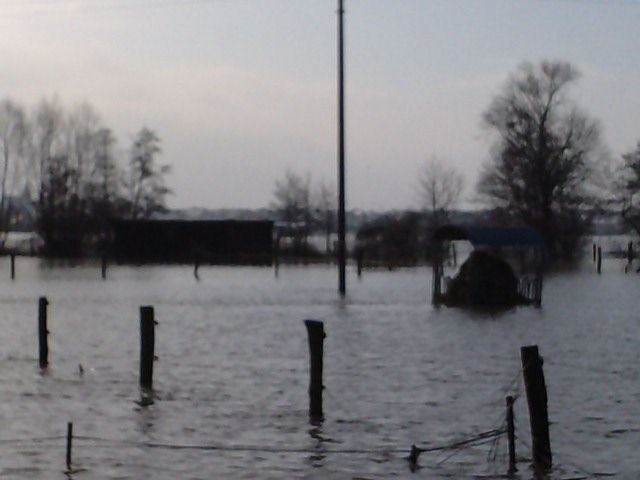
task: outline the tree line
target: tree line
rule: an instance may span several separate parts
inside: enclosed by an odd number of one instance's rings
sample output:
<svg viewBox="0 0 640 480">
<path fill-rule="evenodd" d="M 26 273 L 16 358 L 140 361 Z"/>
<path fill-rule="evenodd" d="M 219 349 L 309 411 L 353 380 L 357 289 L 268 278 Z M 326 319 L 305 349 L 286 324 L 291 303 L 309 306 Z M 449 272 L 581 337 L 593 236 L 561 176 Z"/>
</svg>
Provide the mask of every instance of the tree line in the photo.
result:
<svg viewBox="0 0 640 480">
<path fill-rule="evenodd" d="M 10 99 L 0 100 L 0 151 L 2 155 L 0 169 L 0 231 L 9 232 L 23 213 L 19 210 L 26 205 L 34 207 L 36 229 L 44 241 L 45 253 L 53 255 L 77 255 L 88 249 L 97 250 L 108 239 L 110 222 L 116 219 L 141 219 L 166 210 L 166 198 L 170 191 L 164 181 L 171 167 L 157 163 L 161 150 L 160 137 L 153 131 L 143 126 L 132 138 L 128 148 L 120 150 L 112 130 L 103 124 L 96 110 L 88 102 L 67 110 L 56 98 L 42 100 L 33 108 L 28 108 Z"/>
<path fill-rule="evenodd" d="M 532 226 L 545 238 L 550 258 L 571 259 L 579 252 L 581 239 L 590 231 L 595 215 L 605 210 L 616 209 L 627 224 L 640 235 L 640 141 L 636 148 L 617 159 L 611 157 L 603 142 L 600 124 L 581 109 L 571 95 L 571 88 L 580 77 L 578 70 L 568 62 L 544 60 L 538 63 L 524 62 L 510 75 L 501 90 L 495 95 L 482 115 L 482 125 L 492 140 L 488 158 L 484 162 L 470 200 L 491 210 L 490 224 Z M 430 231 L 448 221 L 451 211 L 459 203 L 464 188 L 463 175 L 455 168 L 434 157 L 421 167 L 415 187 L 419 198 L 418 210 L 384 218 L 363 227 L 357 234 L 361 242 L 377 242 L 378 248 L 389 250 L 395 248 L 405 252 L 423 249 Z M 291 181 L 276 182 L 274 207 L 281 213 L 281 219 L 287 222 L 290 218 L 284 212 L 305 210 L 304 203 L 286 193 L 292 189 Z M 296 217 L 297 221 L 305 220 L 302 213 Z M 289 171 L 286 178 L 297 176 Z"/>
</svg>

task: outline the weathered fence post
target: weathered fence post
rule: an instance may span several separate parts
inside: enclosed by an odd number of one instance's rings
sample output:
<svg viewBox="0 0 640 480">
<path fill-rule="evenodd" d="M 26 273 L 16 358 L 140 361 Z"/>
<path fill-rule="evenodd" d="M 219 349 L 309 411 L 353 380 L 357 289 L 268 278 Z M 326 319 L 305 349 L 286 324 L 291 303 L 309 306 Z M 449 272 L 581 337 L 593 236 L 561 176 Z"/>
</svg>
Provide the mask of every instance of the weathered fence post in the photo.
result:
<svg viewBox="0 0 640 480">
<path fill-rule="evenodd" d="M 304 322 L 307 329 L 310 357 L 310 377 L 309 394 L 310 402 L 309 415 L 312 423 L 324 421 L 323 408 L 323 346 L 325 337 L 324 326 L 323 322 L 315 320 L 305 320 Z"/>
<path fill-rule="evenodd" d="M 274 247 L 273 255 L 274 269 L 274 275 L 277 279 L 279 275 L 280 257 L 280 236 L 278 235 L 275 242 Z"/>
<path fill-rule="evenodd" d="M 436 305 L 440 304 L 441 300 L 442 288 L 441 280 L 442 280 L 443 267 L 441 259 L 439 253 L 433 261 L 434 262 L 432 268 L 433 275 L 432 288 L 432 303 Z"/>
<path fill-rule="evenodd" d="M 15 280 L 16 274 L 16 257 L 14 253 L 11 253 L 10 257 L 11 273 L 11 280 Z"/>
<path fill-rule="evenodd" d="M 67 424 L 66 454 L 66 460 L 67 472 L 71 472 L 72 458 L 72 450 L 73 428 L 73 423 L 69 422 Z"/>
<path fill-rule="evenodd" d="M 155 338 L 155 329 L 154 310 L 153 306 L 140 306 L 141 349 L 140 372 L 140 385 L 144 390 L 152 390 L 153 376 L 154 350 Z"/>
<path fill-rule="evenodd" d="M 603 248 L 599 247 L 597 249 L 597 273 L 599 274 L 601 273 L 602 259 L 602 249 Z"/>
<path fill-rule="evenodd" d="M 107 273 L 108 261 L 107 256 L 108 255 L 104 254 L 101 257 L 101 276 L 103 280 L 107 278 Z"/>
<path fill-rule="evenodd" d="M 534 293 L 535 291 L 535 296 L 534 301 L 536 306 L 541 306 L 542 299 L 543 283 L 543 275 L 541 271 L 537 271 L 534 282 L 535 282 Z"/>
<path fill-rule="evenodd" d="M 534 345 L 521 347 L 521 359 L 530 420 L 532 443 L 532 454 L 534 467 L 544 470 L 549 469 L 552 464 L 552 456 L 550 446 L 548 412 L 547 404 L 548 400 L 543 370 L 543 361 L 539 354 L 538 346 Z"/>
<path fill-rule="evenodd" d="M 48 365 L 48 355 L 49 351 L 48 346 L 48 330 L 47 311 L 48 301 L 46 297 L 40 297 L 38 307 L 38 321 L 39 343 L 39 365 L 41 369 L 46 369 Z"/>
<path fill-rule="evenodd" d="M 200 261 L 200 256 L 197 252 L 194 259 L 194 277 L 198 282 L 200 279 L 199 275 Z"/>
<path fill-rule="evenodd" d="M 452 264 L 453 268 L 457 267 L 457 248 L 455 243 L 451 243 Z"/>
<path fill-rule="evenodd" d="M 593 261 L 595 264 L 597 257 L 597 245 L 594 243 L 592 246 L 592 253 Z"/>
<path fill-rule="evenodd" d="M 506 405 L 507 409 L 506 416 L 507 428 L 509 460 L 509 468 L 508 473 L 512 474 L 517 471 L 516 460 L 515 437 L 515 430 L 514 411 L 513 407 L 514 403 L 514 396 L 506 396 Z"/>
</svg>

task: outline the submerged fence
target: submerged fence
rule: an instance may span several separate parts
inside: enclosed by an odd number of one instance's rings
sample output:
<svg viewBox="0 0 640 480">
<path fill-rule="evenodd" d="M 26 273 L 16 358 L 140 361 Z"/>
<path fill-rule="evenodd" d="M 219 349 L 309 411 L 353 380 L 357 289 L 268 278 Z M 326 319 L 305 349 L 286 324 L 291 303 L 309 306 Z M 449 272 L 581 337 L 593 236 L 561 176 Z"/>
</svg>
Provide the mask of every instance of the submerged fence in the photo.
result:
<svg viewBox="0 0 640 480">
<path fill-rule="evenodd" d="M 548 401 L 541 359 L 537 346 L 526 346 L 521 348 L 521 366 L 518 370 L 524 381 L 529 413 L 531 436 L 531 457 L 516 456 L 516 424 L 513 411 L 514 404 L 520 396 L 518 391 L 506 391 L 506 410 L 499 425 L 485 431 L 471 433 L 463 438 L 445 442 L 419 442 L 411 446 L 400 445 L 396 448 L 350 448 L 327 447 L 322 449 L 322 455 L 368 455 L 375 454 L 396 456 L 407 460 L 409 469 L 419 468 L 420 455 L 436 452 L 455 453 L 465 449 L 489 444 L 494 452 L 501 439 L 507 438 L 508 456 L 507 473 L 518 471 L 518 464 L 524 461 L 543 471 L 551 469 L 552 463 L 547 405 Z M 195 444 L 164 442 L 135 441 L 74 433 L 73 424 L 68 424 L 67 435 L 25 439 L 0 439 L 0 444 L 18 444 L 66 441 L 65 459 L 68 473 L 74 473 L 73 445 L 79 443 L 98 447 L 133 446 L 146 449 L 182 450 L 232 452 L 252 452 L 290 454 L 316 454 L 318 449 L 292 446 L 273 446 L 223 443 Z M 308 336 L 310 361 L 309 396 L 309 419 L 312 424 L 322 423 L 325 418 L 322 395 L 324 390 L 323 369 L 323 343 L 326 336 L 323 322 L 312 320 L 304 320 Z M 152 306 L 142 306 L 140 310 L 140 384 L 143 399 L 138 403 L 144 408 L 154 403 L 153 384 L 153 373 L 155 330 L 154 310 Z M 38 300 L 38 317 L 40 350 L 39 367 L 46 370 L 49 366 L 47 339 L 49 332 L 47 323 L 49 302 L 44 296 Z"/>
<path fill-rule="evenodd" d="M 502 437 L 508 437 L 509 461 L 507 472 L 517 471 L 515 447 L 515 428 L 513 406 L 518 394 L 512 393 L 506 399 L 506 412 L 499 426 L 455 441 L 440 443 L 427 442 L 421 445 L 403 446 L 393 449 L 328 448 L 323 450 L 323 454 L 371 454 L 402 455 L 408 460 L 410 469 L 417 468 L 419 457 L 422 453 L 456 451 L 498 441 Z M 522 372 L 526 388 L 531 421 L 532 441 L 532 461 L 539 468 L 548 469 L 551 465 L 546 389 L 542 372 L 542 364 L 536 346 L 522 347 Z M 304 320 L 308 336 L 310 361 L 309 402 L 309 421 L 316 426 L 324 421 L 323 398 L 323 343 L 326 336 L 323 322 L 312 320 Z M 141 306 L 140 311 L 140 381 L 141 399 L 139 403 L 143 408 L 152 405 L 155 400 L 153 389 L 153 373 L 155 330 L 154 310 L 152 306 Z M 314 453 L 311 449 L 288 446 L 284 447 L 257 445 L 199 444 L 184 444 L 144 442 L 134 443 L 138 447 L 156 449 L 280 453 Z M 49 332 L 47 322 L 47 308 L 50 302 L 42 296 L 38 303 L 38 315 L 40 350 L 39 367 L 46 370 L 49 365 L 47 339 Z M 73 441 L 89 442 L 98 445 L 124 445 L 132 442 L 93 436 L 73 435 L 73 424 L 68 424 L 66 458 L 68 471 L 72 471 L 72 451 Z M 46 440 L 37 438 L 33 441 Z"/>
</svg>

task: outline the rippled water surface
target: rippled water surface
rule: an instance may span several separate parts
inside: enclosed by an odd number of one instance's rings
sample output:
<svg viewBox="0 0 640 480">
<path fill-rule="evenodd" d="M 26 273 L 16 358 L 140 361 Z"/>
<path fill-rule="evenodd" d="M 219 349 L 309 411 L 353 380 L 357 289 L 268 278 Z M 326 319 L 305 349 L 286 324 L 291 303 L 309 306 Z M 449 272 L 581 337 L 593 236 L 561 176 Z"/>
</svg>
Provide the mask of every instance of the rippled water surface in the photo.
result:
<svg viewBox="0 0 640 480">
<path fill-rule="evenodd" d="M 360 281 L 349 271 L 347 299 L 338 299 L 336 269 L 327 267 L 283 267 L 277 279 L 270 268 L 201 267 L 198 282 L 189 266 L 111 267 L 104 282 L 97 266 L 45 265 L 38 260 L 18 258 L 17 280 L 11 282 L 7 260 L 0 263 L 0 478 L 33 479 L 64 479 L 66 422 L 74 423 L 73 479 L 335 478 L 340 479 L 427 478 L 502 478 L 507 470 L 506 439 L 462 449 L 422 453 L 419 470 L 412 472 L 405 458 L 412 444 L 425 448 L 444 446 L 502 426 L 506 395 L 521 395 L 520 346 L 537 343 L 545 361 L 554 466 L 549 478 L 640 478 L 637 447 L 640 443 L 640 372 L 638 348 L 640 316 L 640 275 L 623 273 L 623 264 L 611 259 L 598 276 L 589 264 L 576 271 L 548 275 L 541 308 L 519 308 L 496 316 L 431 306 L 429 269 L 366 272 Z M 304 318 L 325 321 L 324 424 L 312 426 L 308 419 L 309 356 Z M 154 305 L 156 318 L 155 405 L 140 407 L 138 382 L 140 347 L 139 306 Z M 40 295 L 49 298 L 50 368 L 43 374 L 37 366 L 37 306 Z M 530 441 L 526 401 L 520 396 L 516 402 L 519 479 L 532 478 L 528 463 Z"/>
</svg>

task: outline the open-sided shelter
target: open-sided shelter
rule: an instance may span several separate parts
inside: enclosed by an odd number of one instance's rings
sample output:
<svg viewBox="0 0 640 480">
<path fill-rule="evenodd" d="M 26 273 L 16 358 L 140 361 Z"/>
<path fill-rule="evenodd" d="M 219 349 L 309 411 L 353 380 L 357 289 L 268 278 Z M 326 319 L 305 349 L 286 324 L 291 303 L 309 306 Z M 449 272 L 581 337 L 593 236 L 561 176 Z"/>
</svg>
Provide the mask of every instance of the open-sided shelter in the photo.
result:
<svg viewBox="0 0 640 480">
<path fill-rule="evenodd" d="M 519 304 L 533 304 L 540 305 L 542 292 L 542 269 L 544 258 L 545 240 L 535 229 L 525 227 L 483 226 L 467 226 L 447 225 L 434 230 L 432 238 L 437 254 L 433 263 L 433 283 L 432 300 L 434 304 L 444 304 L 454 306 L 485 307 L 507 307 Z M 443 265 L 445 245 L 458 240 L 466 240 L 474 247 L 469 257 L 453 278 L 445 277 Z M 516 274 L 513 267 L 514 257 L 519 263 L 520 275 Z"/>
</svg>

